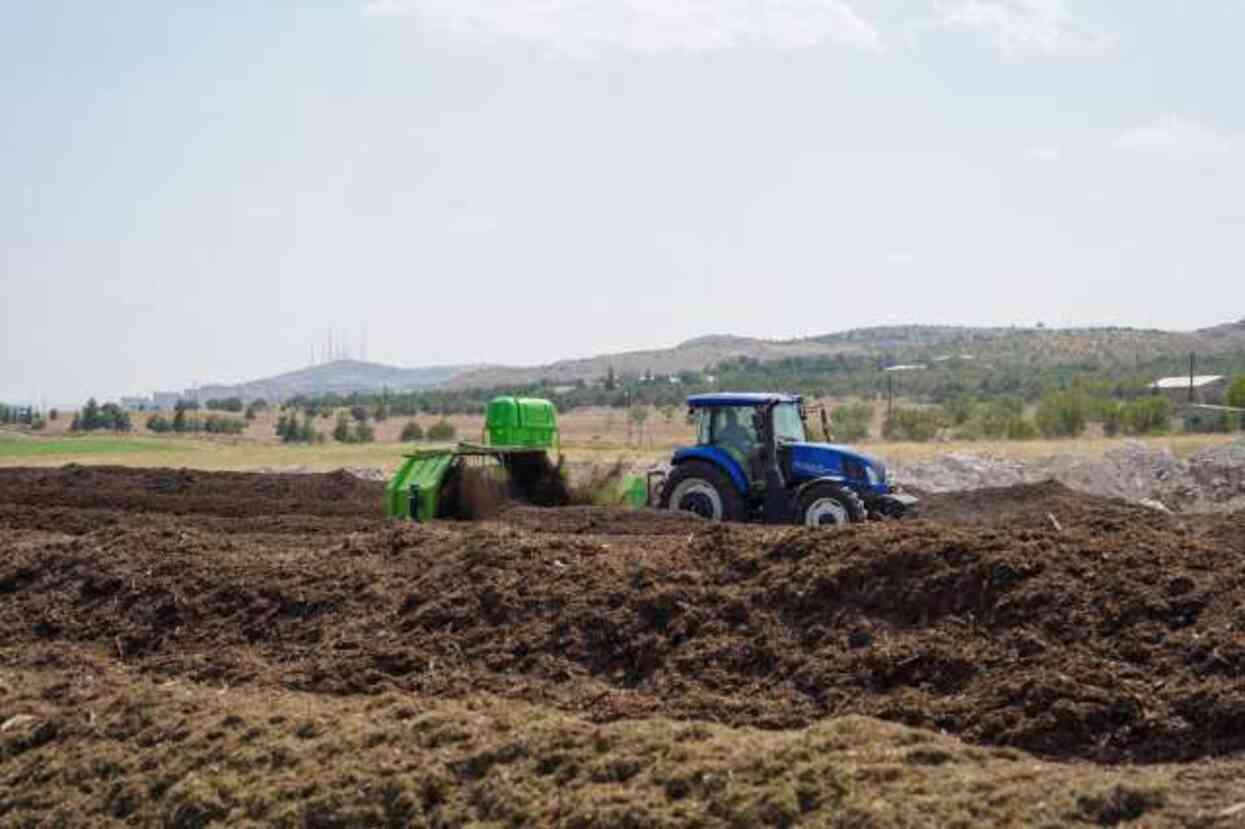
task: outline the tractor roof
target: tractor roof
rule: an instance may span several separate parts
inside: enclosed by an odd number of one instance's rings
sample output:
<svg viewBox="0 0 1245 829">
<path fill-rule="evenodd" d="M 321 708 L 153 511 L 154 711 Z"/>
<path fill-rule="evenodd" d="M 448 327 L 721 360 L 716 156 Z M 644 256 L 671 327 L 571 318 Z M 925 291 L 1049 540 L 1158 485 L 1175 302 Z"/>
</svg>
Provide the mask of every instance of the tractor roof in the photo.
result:
<svg viewBox="0 0 1245 829">
<path fill-rule="evenodd" d="M 688 407 L 695 408 L 729 406 L 755 406 L 770 403 L 796 403 L 802 399 L 799 395 L 777 393 L 733 392 L 723 392 L 692 395 L 687 398 Z"/>
</svg>

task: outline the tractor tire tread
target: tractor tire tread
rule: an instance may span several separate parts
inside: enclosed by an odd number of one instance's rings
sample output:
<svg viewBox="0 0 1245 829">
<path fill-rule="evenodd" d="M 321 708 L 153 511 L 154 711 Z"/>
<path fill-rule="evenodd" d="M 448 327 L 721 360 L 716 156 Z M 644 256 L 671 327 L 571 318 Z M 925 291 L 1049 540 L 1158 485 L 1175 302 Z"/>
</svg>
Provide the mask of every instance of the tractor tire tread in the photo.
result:
<svg viewBox="0 0 1245 829">
<path fill-rule="evenodd" d="M 809 503 L 816 498 L 816 493 L 825 492 L 834 496 L 841 502 L 848 513 L 849 523 L 860 523 L 866 521 L 868 513 L 866 507 L 860 496 L 854 491 L 848 487 L 826 482 L 811 485 L 801 496 L 797 508 L 802 524 L 802 517 Z"/>
<path fill-rule="evenodd" d="M 743 501 L 728 475 L 712 464 L 704 461 L 690 460 L 679 464 L 667 477 L 660 496 L 659 505 L 661 509 L 670 509 L 670 499 L 678 484 L 690 478 L 699 478 L 711 484 L 717 491 L 722 504 L 722 521 L 742 521 L 744 514 L 744 506 Z"/>
</svg>

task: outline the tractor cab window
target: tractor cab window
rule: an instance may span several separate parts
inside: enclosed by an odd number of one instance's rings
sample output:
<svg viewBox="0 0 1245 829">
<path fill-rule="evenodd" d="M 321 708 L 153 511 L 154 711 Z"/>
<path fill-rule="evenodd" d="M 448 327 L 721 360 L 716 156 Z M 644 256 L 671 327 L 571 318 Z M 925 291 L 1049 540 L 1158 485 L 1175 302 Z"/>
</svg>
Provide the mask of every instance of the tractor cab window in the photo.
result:
<svg viewBox="0 0 1245 829">
<path fill-rule="evenodd" d="M 774 407 L 773 415 L 775 439 L 779 442 L 802 442 L 806 440 L 806 435 L 803 420 L 800 413 L 798 403 L 783 403 Z"/>
<path fill-rule="evenodd" d="M 757 449 L 759 441 L 753 422 L 754 408 L 749 406 L 728 406 L 713 408 L 712 414 L 710 442 L 725 449 L 742 461 Z"/>
</svg>

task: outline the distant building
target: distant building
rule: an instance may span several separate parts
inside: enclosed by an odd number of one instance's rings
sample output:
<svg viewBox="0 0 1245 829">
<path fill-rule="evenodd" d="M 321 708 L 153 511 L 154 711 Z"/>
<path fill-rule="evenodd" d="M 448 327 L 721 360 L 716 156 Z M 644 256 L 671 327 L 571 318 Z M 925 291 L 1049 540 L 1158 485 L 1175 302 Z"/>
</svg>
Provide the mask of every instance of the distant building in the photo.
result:
<svg viewBox="0 0 1245 829">
<path fill-rule="evenodd" d="M 162 392 L 158 391 L 153 393 L 152 398 L 152 407 L 159 410 L 172 410 L 182 398 L 181 392 Z"/>
<path fill-rule="evenodd" d="M 1151 385 L 1151 389 L 1157 394 L 1163 394 L 1175 403 L 1188 403 L 1219 404 L 1223 402 L 1226 395 L 1227 385 L 1227 378 L 1219 375 L 1199 375 L 1194 377 L 1183 376 L 1160 378 Z"/>
<path fill-rule="evenodd" d="M 154 407 L 152 399 L 147 397 L 138 397 L 122 396 L 120 399 L 120 404 L 122 408 L 133 411 L 143 411 Z"/>
</svg>

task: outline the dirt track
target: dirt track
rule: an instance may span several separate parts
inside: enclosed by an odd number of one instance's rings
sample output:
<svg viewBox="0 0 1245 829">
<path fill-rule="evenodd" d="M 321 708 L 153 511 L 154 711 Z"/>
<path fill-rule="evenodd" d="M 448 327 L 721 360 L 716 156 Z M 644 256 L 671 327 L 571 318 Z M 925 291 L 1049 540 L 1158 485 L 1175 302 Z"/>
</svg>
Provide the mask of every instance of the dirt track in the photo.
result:
<svg viewBox="0 0 1245 829">
<path fill-rule="evenodd" d="M 283 476 L 143 469 L 0 470 L 0 623 L 7 666 L 27 671 L 65 659 L 97 659 L 159 682 L 367 698 L 400 692 L 421 699 L 469 702 L 484 692 L 600 723 L 656 717 L 768 729 L 804 728 L 830 717 L 858 714 L 941 731 L 982 746 L 1017 748 L 1054 760 L 1165 763 L 1224 757 L 1245 746 L 1245 516 L 1176 517 L 1043 484 L 929 499 L 920 522 L 866 525 L 841 532 L 714 526 L 689 517 L 587 508 L 517 509 L 488 524 L 384 525 L 379 516 L 380 486 L 342 474 Z"/>
</svg>

